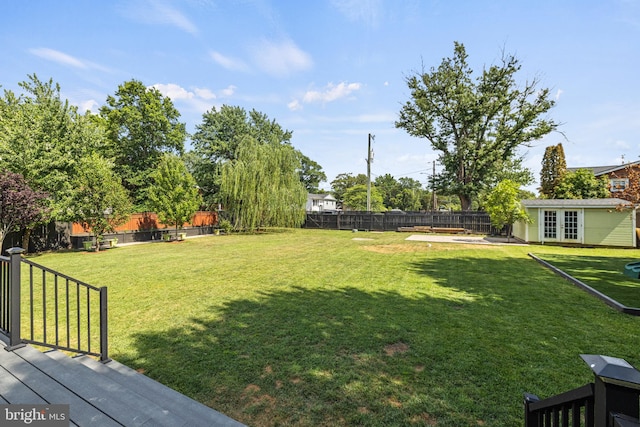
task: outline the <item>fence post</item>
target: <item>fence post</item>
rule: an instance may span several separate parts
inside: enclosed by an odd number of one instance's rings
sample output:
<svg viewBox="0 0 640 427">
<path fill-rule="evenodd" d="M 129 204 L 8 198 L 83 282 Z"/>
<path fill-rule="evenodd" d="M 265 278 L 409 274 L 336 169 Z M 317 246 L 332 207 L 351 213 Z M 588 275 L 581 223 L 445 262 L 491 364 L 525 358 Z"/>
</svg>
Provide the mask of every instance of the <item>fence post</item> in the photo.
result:
<svg viewBox="0 0 640 427">
<path fill-rule="evenodd" d="M 595 375 L 594 390 L 594 426 L 608 426 L 611 413 L 618 413 L 637 419 L 640 415 L 639 399 L 640 395 L 640 372 L 623 359 L 598 355 L 581 355 L 582 359 L 590 366 Z"/>
<path fill-rule="evenodd" d="M 25 346 L 21 338 L 21 276 L 21 254 L 26 251 L 19 247 L 14 247 L 7 250 L 10 256 L 9 297 L 10 310 L 9 315 L 9 346 L 5 348 L 9 351 Z"/>
<path fill-rule="evenodd" d="M 99 290 L 100 300 L 100 361 L 105 363 L 111 360 L 108 356 L 108 319 L 107 288 L 102 286 Z"/>
<path fill-rule="evenodd" d="M 529 407 L 530 403 L 536 402 L 540 400 L 536 395 L 525 393 L 524 396 L 524 400 L 525 422 L 524 427 L 539 427 L 539 418 L 537 413 L 530 412 Z"/>
</svg>

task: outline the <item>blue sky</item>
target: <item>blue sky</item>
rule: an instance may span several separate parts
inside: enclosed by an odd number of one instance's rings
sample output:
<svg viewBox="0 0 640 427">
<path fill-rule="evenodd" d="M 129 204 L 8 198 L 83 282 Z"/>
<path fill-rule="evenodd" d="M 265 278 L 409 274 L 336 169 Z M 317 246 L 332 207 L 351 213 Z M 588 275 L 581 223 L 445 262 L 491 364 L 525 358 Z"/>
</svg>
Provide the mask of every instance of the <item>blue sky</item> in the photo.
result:
<svg viewBox="0 0 640 427">
<path fill-rule="evenodd" d="M 454 40 L 465 44 L 471 66 L 477 71 L 500 60 L 502 50 L 516 55 L 523 64 L 518 76 L 520 84 L 537 77 L 558 102 L 549 115 L 562 124 L 563 135 L 553 133 L 522 153 L 537 179 L 545 146 L 563 142 L 568 166 L 597 166 L 638 160 L 640 141 L 640 0 L 441 1 L 437 0 L 193 0 L 67 1 L 31 0 L 27 2 L 5 0 L 2 7 L 0 34 L 0 86 L 18 92 L 18 83 L 31 74 L 60 83 L 63 96 L 72 103 L 95 112 L 122 82 L 135 78 L 171 97 L 191 133 L 201 121 L 203 111 L 226 104 L 261 111 L 293 133 L 293 145 L 322 166 L 330 182 L 338 173 L 365 173 L 368 133 L 375 135 L 372 177 L 385 174 L 410 177 L 425 183 L 436 155 L 426 140 L 412 137 L 393 126 L 402 104 L 410 99 L 404 78 L 424 68 L 437 67 L 444 57 L 452 56 Z"/>
</svg>

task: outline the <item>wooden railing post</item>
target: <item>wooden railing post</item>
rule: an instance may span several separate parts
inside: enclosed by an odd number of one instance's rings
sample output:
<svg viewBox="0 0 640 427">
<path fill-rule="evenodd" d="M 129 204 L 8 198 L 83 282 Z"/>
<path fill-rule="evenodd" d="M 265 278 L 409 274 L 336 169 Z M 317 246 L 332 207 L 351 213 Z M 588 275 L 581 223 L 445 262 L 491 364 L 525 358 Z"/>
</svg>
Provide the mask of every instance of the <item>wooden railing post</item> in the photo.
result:
<svg viewBox="0 0 640 427">
<path fill-rule="evenodd" d="M 581 355 L 582 359 L 590 366 L 595 375 L 594 390 L 594 421 L 596 426 L 608 426 L 611 414 L 616 413 L 639 419 L 640 415 L 639 399 L 640 395 L 640 372 L 623 359 L 598 355 Z"/>
<path fill-rule="evenodd" d="M 525 393 L 524 396 L 524 400 L 525 422 L 524 427 L 539 427 L 539 417 L 537 413 L 530 411 L 529 407 L 531 403 L 536 402 L 540 400 L 536 395 Z"/>
<path fill-rule="evenodd" d="M 21 336 L 21 294 L 20 290 L 21 286 L 21 255 L 25 250 L 18 247 L 14 247 L 7 250 L 10 256 L 9 294 L 9 346 L 5 348 L 9 351 L 24 346 Z"/>
</svg>

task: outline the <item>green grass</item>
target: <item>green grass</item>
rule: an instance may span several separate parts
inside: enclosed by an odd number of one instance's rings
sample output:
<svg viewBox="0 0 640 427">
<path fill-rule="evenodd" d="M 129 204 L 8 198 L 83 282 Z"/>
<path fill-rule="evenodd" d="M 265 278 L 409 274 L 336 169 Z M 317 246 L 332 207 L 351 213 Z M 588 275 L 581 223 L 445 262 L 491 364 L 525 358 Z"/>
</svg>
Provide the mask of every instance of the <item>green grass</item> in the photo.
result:
<svg viewBox="0 0 640 427">
<path fill-rule="evenodd" d="M 250 426 L 323 426 L 346 425 L 373 426 L 519 426 L 523 424 L 522 394 L 529 391 L 545 398 L 592 381 L 592 373 L 579 357 L 581 353 L 610 355 L 640 366 L 637 335 L 640 319 L 619 313 L 552 273 L 527 256 L 528 250 L 568 268 L 579 265 L 583 258 L 636 259 L 637 250 L 598 250 L 534 247 L 461 245 L 405 241 L 406 234 L 300 230 L 258 235 L 211 236 L 178 243 L 161 243 L 122 247 L 99 253 L 54 253 L 33 257 L 35 261 L 97 286 L 109 286 L 110 356 Z M 605 267 L 597 277 L 607 280 Z M 583 264 L 595 271 L 594 262 Z"/>
<path fill-rule="evenodd" d="M 636 251 L 627 251 L 604 249 L 595 250 L 591 249 L 585 249 L 579 250 L 575 249 L 571 251 L 563 251 L 559 253 L 543 254 L 541 258 L 567 273 L 628 307 L 640 307 L 640 280 L 630 278 L 624 275 L 624 267 L 627 263 L 638 261 L 640 254 Z"/>
</svg>

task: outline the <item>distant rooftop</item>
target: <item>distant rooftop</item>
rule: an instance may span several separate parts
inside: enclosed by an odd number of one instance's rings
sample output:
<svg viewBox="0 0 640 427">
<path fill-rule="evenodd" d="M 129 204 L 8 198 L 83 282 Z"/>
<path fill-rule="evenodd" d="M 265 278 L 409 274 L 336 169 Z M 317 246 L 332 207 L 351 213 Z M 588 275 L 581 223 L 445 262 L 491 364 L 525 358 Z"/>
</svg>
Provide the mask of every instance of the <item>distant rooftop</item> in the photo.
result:
<svg viewBox="0 0 640 427">
<path fill-rule="evenodd" d="M 638 161 L 625 163 L 623 164 L 604 166 L 594 166 L 572 167 L 568 167 L 566 171 L 574 172 L 580 169 L 584 169 L 592 171 L 595 176 L 599 176 L 608 174 L 616 171 L 621 170 L 631 165 L 640 165 L 640 160 Z"/>
</svg>

